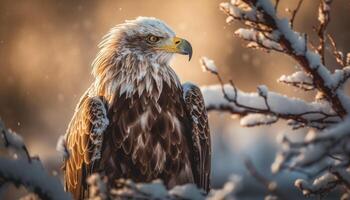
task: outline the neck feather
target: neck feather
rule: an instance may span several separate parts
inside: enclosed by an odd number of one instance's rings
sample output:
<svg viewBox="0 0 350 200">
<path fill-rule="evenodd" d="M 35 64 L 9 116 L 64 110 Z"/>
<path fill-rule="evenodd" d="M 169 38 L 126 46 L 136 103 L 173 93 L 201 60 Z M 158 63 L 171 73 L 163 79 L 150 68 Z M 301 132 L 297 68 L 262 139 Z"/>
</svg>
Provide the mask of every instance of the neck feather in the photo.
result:
<svg viewBox="0 0 350 200">
<path fill-rule="evenodd" d="M 105 52 L 105 55 L 98 55 L 93 64 L 93 73 L 95 77 L 94 90 L 94 95 L 104 96 L 110 103 L 113 99 L 124 95 L 127 98 L 132 98 L 138 96 L 147 95 L 157 101 L 163 89 L 163 85 L 166 84 L 170 87 L 176 87 L 180 88 L 181 86 L 180 82 L 176 74 L 168 64 L 168 62 L 164 62 L 165 58 L 160 57 L 154 58 L 151 57 L 147 58 L 140 56 L 140 54 L 132 54 L 132 53 L 116 56 L 107 55 L 110 52 Z"/>
</svg>

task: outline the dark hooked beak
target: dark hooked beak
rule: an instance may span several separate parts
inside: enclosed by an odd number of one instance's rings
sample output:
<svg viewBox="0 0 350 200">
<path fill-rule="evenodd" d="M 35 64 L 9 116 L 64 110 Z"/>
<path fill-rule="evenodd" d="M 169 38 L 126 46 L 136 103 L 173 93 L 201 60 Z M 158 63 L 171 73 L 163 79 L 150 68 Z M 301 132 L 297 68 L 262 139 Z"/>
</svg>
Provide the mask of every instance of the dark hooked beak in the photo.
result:
<svg viewBox="0 0 350 200">
<path fill-rule="evenodd" d="M 193 51 L 192 52 L 192 47 L 190 43 L 186 40 L 185 39 L 181 39 L 181 40 L 177 47 L 179 50 L 178 54 L 179 53 L 184 55 L 188 55 L 189 57 L 189 61 L 191 60 Z"/>
<path fill-rule="evenodd" d="M 192 52 L 192 47 L 190 43 L 186 40 L 181 38 L 175 37 L 172 40 L 170 45 L 166 45 L 159 48 L 157 49 L 161 49 L 166 51 L 167 52 L 173 53 L 177 53 L 190 56 L 189 57 L 189 60 L 191 60 L 193 51 Z"/>
</svg>

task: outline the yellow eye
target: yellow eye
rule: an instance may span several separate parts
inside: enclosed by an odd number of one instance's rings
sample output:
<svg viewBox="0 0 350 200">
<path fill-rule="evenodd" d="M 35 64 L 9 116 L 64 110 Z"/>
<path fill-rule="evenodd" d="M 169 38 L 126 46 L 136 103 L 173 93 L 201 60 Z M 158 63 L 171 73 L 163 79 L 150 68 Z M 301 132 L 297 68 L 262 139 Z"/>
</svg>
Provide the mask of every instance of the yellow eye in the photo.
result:
<svg viewBox="0 0 350 200">
<path fill-rule="evenodd" d="M 160 39 L 161 38 L 153 35 L 149 35 L 147 38 L 147 41 L 151 43 L 155 43 L 159 41 Z"/>
</svg>

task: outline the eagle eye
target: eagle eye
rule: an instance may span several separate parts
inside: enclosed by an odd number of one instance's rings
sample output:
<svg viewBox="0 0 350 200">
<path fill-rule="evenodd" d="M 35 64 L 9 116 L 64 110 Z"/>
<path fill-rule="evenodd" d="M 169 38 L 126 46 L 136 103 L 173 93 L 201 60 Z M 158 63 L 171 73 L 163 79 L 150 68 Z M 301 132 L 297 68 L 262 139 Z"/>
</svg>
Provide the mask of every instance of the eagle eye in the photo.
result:
<svg viewBox="0 0 350 200">
<path fill-rule="evenodd" d="M 150 43 L 154 43 L 158 42 L 161 38 L 153 35 L 150 35 L 147 37 L 147 41 Z"/>
</svg>

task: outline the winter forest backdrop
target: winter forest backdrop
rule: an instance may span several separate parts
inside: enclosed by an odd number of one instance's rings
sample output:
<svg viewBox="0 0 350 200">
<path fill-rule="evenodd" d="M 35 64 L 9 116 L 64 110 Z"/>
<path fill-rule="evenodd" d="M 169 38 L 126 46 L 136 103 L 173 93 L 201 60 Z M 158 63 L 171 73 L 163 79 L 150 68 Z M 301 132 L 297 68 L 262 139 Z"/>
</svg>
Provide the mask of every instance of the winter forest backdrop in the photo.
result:
<svg viewBox="0 0 350 200">
<path fill-rule="evenodd" d="M 254 112 L 269 114 L 269 118 L 253 115 L 240 122 L 239 118 L 228 113 L 212 111 L 209 115 L 213 146 L 212 173 L 212 187 L 221 189 L 226 182 L 225 188 L 234 187 L 235 199 L 263 199 L 266 195 L 271 194 L 268 198 L 285 197 L 292 199 L 303 199 L 303 193 L 315 191 L 319 194 L 329 190 L 319 191 L 318 185 L 308 187 L 307 182 L 300 181 L 296 184 L 303 192 L 294 186 L 297 178 L 307 179 L 304 169 L 313 164 L 303 158 L 315 159 L 325 148 L 330 159 L 318 166 L 309 168 L 307 173 L 310 178 L 319 171 L 319 166 L 328 167 L 320 174 L 332 170 L 345 180 L 339 180 L 330 175 L 319 182 L 331 188 L 332 184 L 343 185 L 324 199 L 337 199 L 349 189 L 347 166 L 349 148 L 345 145 L 344 149 L 332 149 L 333 139 L 329 143 L 302 148 L 315 138 L 317 134 L 327 137 L 335 131 L 309 133 L 307 141 L 292 145 L 289 141 L 302 141 L 309 129 L 300 128 L 294 132 L 291 128 L 305 125 L 323 129 L 320 125 L 329 126 L 344 120 L 350 122 L 338 109 L 339 116 L 328 106 L 322 103 L 325 94 L 317 95 L 313 88 L 315 83 L 305 74 L 301 73 L 286 77 L 301 69 L 293 56 L 305 55 L 306 51 L 290 51 L 272 40 L 279 36 L 271 30 L 271 22 L 260 13 L 253 21 L 263 20 L 259 26 L 249 23 L 263 33 L 259 33 L 243 30 L 235 31 L 245 26 L 238 21 L 251 20 L 255 12 L 246 15 L 232 4 L 225 4 L 218 8 L 222 0 L 168 1 L 155 0 L 145 1 L 129 1 L 125 0 L 111 1 L 20 1 L 0 0 L 0 117 L 7 126 L 22 136 L 31 155 L 38 156 L 49 173 L 60 176 L 60 157 L 56 147 L 58 137 L 64 133 L 78 100 L 92 80 L 90 65 L 97 52 L 97 45 L 102 37 L 111 27 L 126 20 L 141 16 L 153 16 L 165 21 L 182 37 L 191 42 L 194 50 L 192 61 L 188 62 L 186 57 L 176 56 L 172 65 L 182 82 L 191 81 L 201 86 L 219 84 L 216 74 L 203 72 L 201 65 L 205 64 L 210 72 L 210 61 L 199 63 L 200 57 L 205 56 L 213 60 L 224 83 L 228 83 L 231 79 L 237 88 L 245 92 L 257 92 L 257 86 L 262 85 L 255 96 L 245 95 L 243 103 L 248 103 L 252 97 L 258 109 L 246 109 L 247 113 Z M 324 50 L 325 64 L 330 71 L 343 68 L 335 59 L 334 52 L 340 51 L 347 53 L 350 49 L 350 28 L 347 21 L 350 16 L 350 3 L 346 0 L 338 0 L 331 3 L 330 21 L 324 34 L 327 41 Z M 290 106 L 296 113 L 299 108 L 309 108 L 312 115 L 298 117 L 312 121 L 320 114 L 326 117 L 313 123 L 295 123 L 288 126 L 286 121 L 281 120 L 271 125 L 248 128 L 240 126 L 258 122 L 266 123 L 275 121 L 278 116 L 260 106 L 265 106 L 264 97 L 272 95 L 267 91 L 272 91 L 292 97 L 301 98 L 309 102 L 314 101 L 316 94 L 322 105 L 295 103 L 293 108 L 292 104 L 270 105 L 272 109 Z M 319 1 L 304 0 L 294 18 L 293 30 L 308 34 L 307 40 L 313 44 L 308 46 L 310 52 L 319 45 L 318 31 L 320 22 L 328 20 L 319 16 Z M 270 172 L 280 167 L 275 161 L 277 153 L 296 146 L 304 152 L 304 158 L 297 157 L 293 167 L 295 172 L 285 171 L 275 174 Z M 279 0 L 278 17 L 291 19 L 300 1 L 288 0 Z M 263 45 L 286 53 L 266 52 L 246 48 L 247 43 L 233 34 L 249 40 L 267 41 Z M 26 193 L 24 189 L 11 186 L 0 192 L 4 199 L 19 197 Z M 292 48 L 304 43 L 305 36 L 296 37 L 283 26 L 289 39 L 294 38 Z M 338 83 L 350 73 L 345 67 L 328 81 Z M 346 135 L 349 127 L 340 127 L 334 132 Z M 256 8 L 265 10 L 265 14 L 271 14 L 272 10 L 261 4 Z M 276 83 L 277 79 L 302 88 L 306 91 L 281 83 Z M 229 98 L 234 99 L 231 86 L 227 86 Z M 232 22 L 226 23 L 227 14 L 231 15 Z M 212 194 L 217 198 L 226 192 Z M 332 38 L 336 43 L 336 51 L 331 43 Z M 280 97 L 273 92 L 272 100 Z M 283 161 L 283 156 L 279 156 L 276 161 Z M 322 16 L 327 18 L 327 8 Z M 331 93 L 339 95 L 335 88 Z M 279 144 L 277 140 L 283 141 L 284 145 Z M 287 115 L 279 117 L 289 119 Z M 296 156 L 299 151 L 292 151 Z M 277 1 L 272 1 L 273 7 Z M 288 138 L 280 136 L 287 134 Z M 326 37 L 329 32 L 331 38 Z M 348 64 L 344 58 L 344 65 Z M 5 154 L 1 148 L 0 153 Z M 344 195 L 344 199 L 350 198 Z"/>
</svg>

